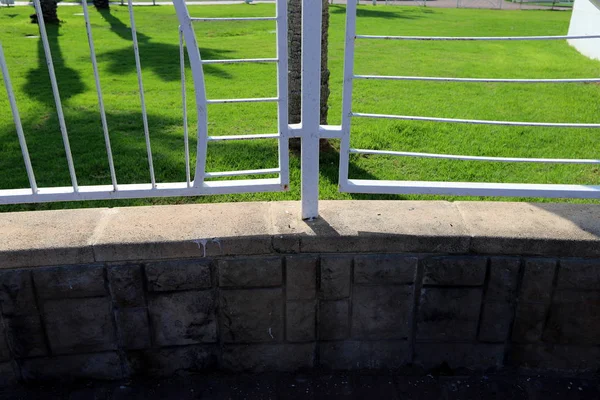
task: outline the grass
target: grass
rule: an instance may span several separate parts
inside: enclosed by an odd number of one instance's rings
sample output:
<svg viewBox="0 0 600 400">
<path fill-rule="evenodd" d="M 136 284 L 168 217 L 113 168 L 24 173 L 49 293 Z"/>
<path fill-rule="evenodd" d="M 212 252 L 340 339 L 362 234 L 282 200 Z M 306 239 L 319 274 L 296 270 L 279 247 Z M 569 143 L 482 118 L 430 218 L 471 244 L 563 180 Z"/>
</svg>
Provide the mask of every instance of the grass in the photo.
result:
<svg viewBox="0 0 600 400">
<path fill-rule="evenodd" d="M 598 122 L 600 86 L 592 84 L 505 84 L 355 81 L 354 111 L 363 112 L 465 118 L 563 122 Z M 431 42 L 357 41 L 356 70 L 358 74 L 544 78 L 600 76 L 600 62 L 587 59 L 563 41 L 499 42 Z M 516 128 L 359 119 L 353 119 L 352 147 L 364 148 L 497 156 L 571 158 L 597 158 L 598 129 Z M 37 26 L 29 23 L 30 8 L 0 8 L 0 39 L 3 43 L 39 187 L 70 184 L 66 162 L 41 44 L 37 36 Z M 184 181 L 184 170 L 177 23 L 172 7 L 136 7 L 136 17 L 157 180 L 161 182 Z M 127 10 L 114 5 L 109 13 L 90 12 L 119 184 L 149 182 L 140 106 Z M 48 29 L 76 168 L 81 185 L 110 184 L 104 141 L 80 7 L 59 8 L 62 26 Z M 445 9 L 360 6 L 357 32 L 365 34 L 398 35 L 551 35 L 567 33 L 570 12 Z M 417 159 L 381 156 L 351 156 L 350 174 L 351 178 L 412 180 L 600 184 L 600 172 L 596 166 L 574 165 L 514 164 Z M 205 59 L 274 57 L 275 53 L 274 22 L 254 22 L 197 24 L 197 31 L 202 54 Z M 208 98 L 245 97 L 270 97 L 276 94 L 275 65 L 238 64 L 234 65 L 210 65 L 205 68 Z M 276 132 L 276 108 L 274 103 L 209 105 L 209 133 L 214 135 Z M 290 159 L 291 183 L 289 192 L 198 197 L 1 206 L 0 211 L 59 208 L 205 202 L 300 199 L 299 160 L 294 154 Z M 275 141 L 249 141 L 245 143 L 210 144 L 207 171 L 276 167 L 278 150 Z M 6 96 L 0 98 L 0 189 L 29 187 Z M 330 79 L 329 123 L 340 123 L 345 7 L 331 6 L 329 57 Z M 342 194 L 337 191 L 338 143 L 333 141 L 334 150 L 321 154 L 321 199 L 377 198 L 449 199 L 453 197 L 362 195 Z M 266 16 L 275 13 L 272 4 L 189 7 L 194 16 Z M 194 110 L 190 89 L 188 106 Z"/>
</svg>

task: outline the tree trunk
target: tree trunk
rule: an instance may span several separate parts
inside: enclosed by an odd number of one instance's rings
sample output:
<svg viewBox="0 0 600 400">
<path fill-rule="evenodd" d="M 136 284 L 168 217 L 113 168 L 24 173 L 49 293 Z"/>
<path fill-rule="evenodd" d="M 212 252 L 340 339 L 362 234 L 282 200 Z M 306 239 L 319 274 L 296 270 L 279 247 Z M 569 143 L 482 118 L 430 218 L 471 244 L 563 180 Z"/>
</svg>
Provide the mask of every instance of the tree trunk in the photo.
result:
<svg viewBox="0 0 600 400">
<path fill-rule="evenodd" d="M 302 41 L 301 28 L 302 0 L 288 0 L 288 41 L 289 61 L 288 88 L 289 110 L 289 123 L 299 123 L 301 118 L 301 45 Z M 324 125 L 327 124 L 329 89 L 329 77 L 330 73 L 328 69 L 328 47 L 329 5 L 328 0 L 322 0 L 323 5 L 322 24 L 321 61 L 321 100 L 320 123 Z M 292 149 L 299 149 L 299 140 L 290 140 Z M 326 143 L 325 138 L 321 141 Z"/>
<path fill-rule="evenodd" d="M 57 12 L 57 0 L 40 0 L 40 5 L 45 24 L 55 24 L 59 23 Z M 31 17 L 32 23 L 37 23 L 37 14 L 33 14 Z"/>
<path fill-rule="evenodd" d="M 105 10 L 109 9 L 109 0 L 93 0 L 93 3 L 96 9 L 99 10 Z M 85 1 L 87 0 L 82 0 Z"/>
<path fill-rule="evenodd" d="M 329 4 L 328 0 L 323 0 L 322 25 L 321 57 L 321 98 L 320 121 L 322 125 L 327 125 L 328 109 L 328 101 L 330 92 L 329 87 L 329 82 L 330 72 L 328 68 L 328 38 L 329 16 Z"/>
</svg>

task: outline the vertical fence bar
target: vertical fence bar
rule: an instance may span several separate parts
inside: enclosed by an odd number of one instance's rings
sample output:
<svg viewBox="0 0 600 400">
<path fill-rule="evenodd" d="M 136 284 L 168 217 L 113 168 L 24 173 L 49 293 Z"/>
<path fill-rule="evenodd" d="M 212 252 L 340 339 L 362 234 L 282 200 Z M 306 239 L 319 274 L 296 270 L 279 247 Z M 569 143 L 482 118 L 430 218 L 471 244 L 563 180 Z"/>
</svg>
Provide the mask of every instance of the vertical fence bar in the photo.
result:
<svg viewBox="0 0 600 400">
<path fill-rule="evenodd" d="M 135 23 L 132 0 L 128 0 L 128 5 L 134 50 L 140 98 L 142 110 L 142 115 L 144 131 L 150 175 L 152 186 L 152 188 L 156 188 L 156 183 L 150 139 L 147 114 L 141 68 L 141 63 L 139 53 L 139 48 Z"/>
<path fill-rule="evenodd" d="M 280 172 L 280 182 L 283 187 L 287 188 L 289 184 L 289 144 L 288 133 L 289 129 L 288 122 L 288 50 L 287 33 L 288 31 L 287 0 L 277 0 L 276 11 L 277 23 L 276 21 L 277 41 L 276 39 L 277 53 L 276 57 L 278 60 L 277 68 L 278 112 L 278 128 L 280 136 L 278 143 L 279 162 Z"/>
<path fill-rule="evenodd" d="M 61 101 L 55 72 L 50 48 L 40 3 L 40 0 L 33 0 L 36 12 L 40 34 L 44 49 L 46 61 L 48 68 L 54 98 L 61 132 L 66 155 L 69 172 L 73 189 L 76 193 L 79 191 L 69 140 Z"/>
<path fill-rule="evenodd" d="M 194 180 L 192 186 L 196 188 L 201 188 L 204 184 L 206 165 L 206 160 L 208 137 L 207 103 L 206 98 L 204 76 L 202 66 L 202 62 L 196 37 L 185 1 L 186 0 L 172 0 L 179 20 L 180 21 L 193 79 L 195 99 L 197 114 L 197 151 Z"/>
<path fill-rule="evenodd" d="M 302 92 L 301 105 L 302 134 L 301 141 L 301 171 L 302 219 L 309 219 L 318 217 L 319 178 L 319 135 L 320 113 L 321 53 L 322 7 L 322 0 L 302 0 L 302 81 L 301 88 Z"/>
<path fill-rule="evenodd" d="M 348 179 L 351 122 L 352 104 L 355 42 L 356 31 L 356 3 L 349 1 L 346 10 L 346 18 L 345 35 L 343 89 L 342 118 L 341 126 L 342 134 L 340 148 L 339 183 L 340 188 L 345 184 Z"/>
<path fill-rule="evenodd" d="M 188 128 L 187 105 L 186 87 L 185 80 L 185 61 L 184 46 L 183 33 L 180 25 L 179 30 L 180 61 L 182 97 L 183 117 L 184 139 L 184 143 L 186 174 L 186 179 L 187 187 L 191 187 L 190 161 L 189 158 L 189 141 Z"/>
<path fill-rule="evenodd" d="M 112 183 L 114 190 L 117 191 L 118 189 L 115 170 L 108 129 L 103 99 L 99 77 L 98 69 L 95 52 L 88 9 L 87 1 L 84 0 L 82 3 L 90 52 L 90 56 L 93 68 L 99 106 L 107 153 Z"/>
<path fill-rule="evenodd" d="M 0 42 L 0 66 L 12 113 L 24 161 L 31 189 L 33 194 L 37 194 L 38 190 L 33 169 L 31 163 L 27 145 L 25 139 L 21 121 L 14 94 L 3 50 L 2 44 Z"/>
</svg>

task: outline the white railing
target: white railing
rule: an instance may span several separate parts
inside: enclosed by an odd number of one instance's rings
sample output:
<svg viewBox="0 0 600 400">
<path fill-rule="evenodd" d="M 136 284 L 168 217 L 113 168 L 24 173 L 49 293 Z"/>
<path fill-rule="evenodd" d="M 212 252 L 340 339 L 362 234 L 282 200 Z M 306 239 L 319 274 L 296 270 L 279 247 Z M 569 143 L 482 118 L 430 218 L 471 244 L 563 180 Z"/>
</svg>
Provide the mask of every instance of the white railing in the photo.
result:
<svg viewBox="0 0 600 400">
<path fill-rule="evenodd" d="M 426 81 L 463 82 L 539 83 L 566 83 L 599 82 L 600 78 L 525 79 L 469 78 L 398 76 L 360 75 L 354 74 L 354 52 L 356 40 L 449 41 L 502 41 L 592 39 L 600 37 L 600 35 L 590 36 L 571 36 L 567 35 L 551 36 L 465 37 L 403 36 L 356 35 L 356 4 L 348 1 L 346 20 L 344 79 L 339 181 L 341 192 L 399 194 L 426 194 L 449 195 L 549 197 L 556 198 L 600 198 L 600 186 L 545 184 L 524 184 L 460 182 L 403 181 L 349 179 L 348 170 L 350 154 L 363 154 L 475 161 L 525 163 L 600 164 L 600 159 L 564 159 L 474 156 L 464 155 L 423 153 L 402 151 L 390 151 L 375 149 L 359 149 L 350 147 L 350 131 L 352 118 L 370 118 L 486 125 L 547 127 L 576 128 L 600 128 L 600 123 L 562 123 L 465 119 L 366 113 L 352 112 L 352 99 L 353 83 L 354 79 Z"/>
<path fill-rule="evenodd" d="M 287 0 L 276 0 L 276 17 L 192 18 L 183 0 L 173 0 L 180 27 L 179 32 L 182 116 L 186 182 L 157 182 L 154 171 L 151 133 L 149 128 L 142 72 L 132 0 L 128 0 L 128 5 L 141 106 L 145 142 L 148 159 L 149 182 L 140 184 L 119 184 L 114 166 L 109 127 L 107 121 L 87 4 L 83 3 L 84 16 L 111 179 L 110 185 L 79 186 L 49 44 L 38 0 L 34 0 L 57 113 L 72 184 L 67 187 L 38 187 L 30 159 L 27 143 L 3 50 L 0 43 L 0 65 L 29 181 L 29 188 L 0 190 L 0 204 L 28 203 L 57 201 L 200 195 L 287 190 L 289 183 L 289 164 L 288 139 L 296 136 L 302 139 L 301 168 L 302 218 L 318 217 L 319 138 L 340 138 L 339 191 L 363 193 L 557 197 L 600 198 L 600 186 L 455 182 L 386 181 L 349 179 L 349 154 L 363 154 L 472 161 L 531 163 L 599 164 L 600 159 L 581 159 L 496 157 L 353 148 L 349 145 L 352 118 L 377 118 L 450 123 L 516 126 L 578 128 L 600 128 L 600 123 L 562 123 L 465 119 L 366 113 L 354 112 L 352 108 L 353 81 L 358 79 L 373 80 L 526 83 L 565 83 L 600 82 L 600 78 L 523 79 L 473 78 L 361 75 L 354 73 L 355 40 L 466 41 L 495 41 L 593 39 L 599 36 L 452 37 L 356 35 L 356 2 L 347 2 L 344 77 L 342 107 L 342 123 L 338 126 L 320 126 L 321 30 L 322 0 L 302 0 L 302 107 L 300 124 L 288 125 L 288 91 Z M 202 60 L 194 27 L 195 23 L 210 23 L 214 21 L 276 21 L 276 58 Z M 203 64 L 277 63 L 277 93 L 275 97 L 206 99 Z M 278 105 L 278 132 L 245 135 L 209 136 L 207 104 L 273 102 Z M 206 172 L 206 159 L 209 141 L 278 140 L 278 167 L 251 170 Z M 186 53 L 191 71 L 197 117 L 196 134 L 197 142 L 193 181 L 190 160 L 185 57 Z M 206 179 L 277 174 L 277 178 L 211 181 Z"/>
<path fill-rule="evenodd" d="M 136 27 L 132 0 L 128 0 L 128 6 L 141 107 L 145 142 L 148 160 L 149 182 L 140 184 L 119 184 L 115 168 L 110 136 L 102 90 L 101 79 L 96 58 L 92 28 L 87 2 L 82 3 L 91 62 L 95 83 L 111 179 L 111 185 L 79 186 L 53 61 L 39 0 L 33 0 L 41 36 L 71 180 L 71 187 L 38 187 L 27 147 L 26 133 L 23 128 L 3 49 L 0 42 L 0 65 L 29 180 L 29 188 L 0 190 L 0 204 L 32 203 L 62 201 L 199 195 L 288 190 L 289 180 L 288 140 L 289 136 L 287 79 L 288 69 L 287 30 L 287 0 L 276 0 L 276 17 L 224 18 L 194 18 L 190 16 L 184 0 L 173 0 L 180 27 L 180 55 L 183 110 L 183 134 L 186 168 L 186 182 L 157 182 L 154 169 L 153 157 Z M 264 59 L 212 60 L 202 61 L 197 38 L 193 27 L 193 23 L 209 23 L 213 21 L 274 21 L 276 25 L 276 58 Z M 277 97 L 264 98 L 206 99 L 202 64 L 227 63 L 273 62 L 277 64 Z M 276 102 L 278 107 L 278 132 L 273 134 L 238 135 L 230 136 L 208 136 L 207 104 L 249 103 L 253 102 Z M 241 140 L 271 139 L 278 141 L 279 167 L 251 170 L 205 172 L 207 143 L 211 141 Z M 196 131 L 197 143 L 197 158 L 192 181 L 191 176 L 185 81 L 185 48 L 192 73 L 198 120 Z M 226 181 L 207 181 L 206 179 L 236 176 L 264 175 L 277 174 L 278 178 L 230 180 Z"/>
</svg>

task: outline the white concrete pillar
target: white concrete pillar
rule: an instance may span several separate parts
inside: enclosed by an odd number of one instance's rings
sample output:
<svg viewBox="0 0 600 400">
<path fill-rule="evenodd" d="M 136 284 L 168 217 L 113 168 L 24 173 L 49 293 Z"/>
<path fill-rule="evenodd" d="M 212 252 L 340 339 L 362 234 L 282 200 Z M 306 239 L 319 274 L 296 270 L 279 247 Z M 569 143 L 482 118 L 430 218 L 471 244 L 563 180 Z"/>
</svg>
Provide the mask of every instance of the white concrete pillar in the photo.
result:
<svg viewBox="0 0 600 400">
<path fill-rule="evenodd" d="M 600 0 L 575 0 L 568 35 L 600 35 Z M 600 38 L 596 39 L 572 39 L 567 42 L 574 47 L 581 53 L 590 58 L 600 60 Z"/>
</svg>

